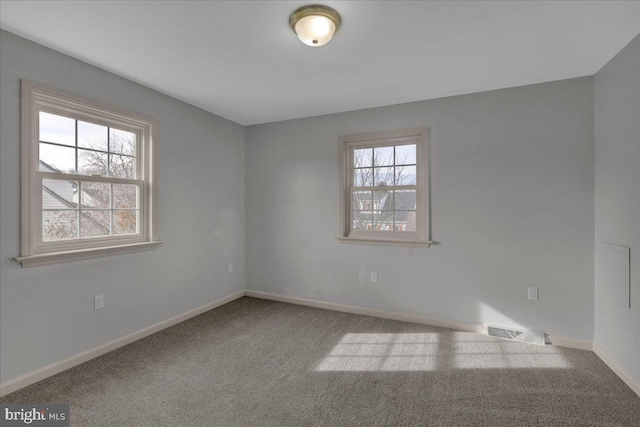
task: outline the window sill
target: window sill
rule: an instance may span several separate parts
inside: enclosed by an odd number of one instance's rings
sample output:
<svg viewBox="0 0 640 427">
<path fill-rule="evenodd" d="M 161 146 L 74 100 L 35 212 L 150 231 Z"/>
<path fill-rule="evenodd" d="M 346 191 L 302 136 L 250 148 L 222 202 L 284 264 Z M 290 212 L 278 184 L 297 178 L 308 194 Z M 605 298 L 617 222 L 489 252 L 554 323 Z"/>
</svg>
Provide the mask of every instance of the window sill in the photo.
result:
<svg viewBox="0 0 640 427">
<path fill-rule="evenodd" d="M 341 243 L 353 244 L 376 245 L 394 246 L 415 247 L 429 247 L 435 242 L 430 240 L 411 240 L 389 239 L 363 238 L 357 237 L 335 237 Z"/>
<path fill-rule="evenodd" d="M 75 261 L 106 256 L 124 254 L 155 249 L 163 243 L 162 241 L 155 241 L 151 242 L 147 242 L 106 247 L 68 251 L 34 255 L 13 258 L 22 264 L 22 268 L 26 268 Z"/>
</svg>

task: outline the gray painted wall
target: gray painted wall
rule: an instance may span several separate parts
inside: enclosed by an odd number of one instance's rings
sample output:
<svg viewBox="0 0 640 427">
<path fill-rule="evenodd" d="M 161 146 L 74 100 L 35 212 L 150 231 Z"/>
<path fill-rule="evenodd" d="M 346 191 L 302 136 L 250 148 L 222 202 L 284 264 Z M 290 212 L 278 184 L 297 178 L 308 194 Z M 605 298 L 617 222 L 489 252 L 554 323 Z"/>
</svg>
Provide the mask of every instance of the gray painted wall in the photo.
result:
<svg viewBox="0 0 640 427">
<path fill-rule="evenodd" d="M 244 127 L 49 49 L 3 31 L 0 35 L 0 88 L 1 94 L 0 167 L 0 218 L 0 369 L 2 381 L 8 380 L 244 289 Z M 20 79 L 28 79 L 155 117 L 160 121 L 160 161 L 159 184 L 160 237 L 165 243 L 159 250 L 23 270 L 12 258 L 20 251 Z M 93 311 L 93 297 L 104 293 L 106 307 L 99 311 Z M 227 273 L 227 262 L 234 262 L 234 273 Z"/>
<path fill-rule="evenodd" d="M 538 329 L 553 335 L 592 341 L 593 334 L 594 165 L 592 77 L 379 108 L 246 127 L 246 289 L 473 323 L 489 323 Z M 421 127 L 431 127 L 432 237 L 440 244 L 429 249 L 341 244 L 335 238 L 338 233 L 338 136 L 359 133 Z M 527 301 L 527 286 L 540 288 L 540 301 Z M 371 271 L 379 272 L 379 284 L 368 283 Z"/>
<path fill-rule="evenodd" d="M 595 332 L 594 341 L 622 367 L 624 371 L 640 385 L 640 137 L 640 36 L 638 36 L 596 74 L 594 82 L 595 130 L 595 199 L 596 203 L 595 230 L 596 257 L 595 262 Z M 631 248 L 631 309 L 622 308 L 619 291 L 608 279 L 601 245 L 603 241 Z"/>
</svg>

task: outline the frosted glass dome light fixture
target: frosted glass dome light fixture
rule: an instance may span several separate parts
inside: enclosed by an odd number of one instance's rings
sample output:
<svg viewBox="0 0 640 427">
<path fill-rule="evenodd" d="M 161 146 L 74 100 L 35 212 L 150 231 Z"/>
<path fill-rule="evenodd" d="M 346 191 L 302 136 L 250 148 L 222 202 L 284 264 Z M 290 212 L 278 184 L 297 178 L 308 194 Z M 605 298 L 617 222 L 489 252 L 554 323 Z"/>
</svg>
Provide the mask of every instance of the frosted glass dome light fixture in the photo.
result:
<svg viewBox="0 0 640 427">
<path fill-rule="evenodd" d="M 337 11 L 329 7 L 321 5 L 307 5 L 296 10 L 290 15 L 289 22 L 291 27 L 303 43 L 309 46 L 316 47 L 322 46 L 328 43 L 340 26 L 341 22 L 341 18 Z"/>
</svg>

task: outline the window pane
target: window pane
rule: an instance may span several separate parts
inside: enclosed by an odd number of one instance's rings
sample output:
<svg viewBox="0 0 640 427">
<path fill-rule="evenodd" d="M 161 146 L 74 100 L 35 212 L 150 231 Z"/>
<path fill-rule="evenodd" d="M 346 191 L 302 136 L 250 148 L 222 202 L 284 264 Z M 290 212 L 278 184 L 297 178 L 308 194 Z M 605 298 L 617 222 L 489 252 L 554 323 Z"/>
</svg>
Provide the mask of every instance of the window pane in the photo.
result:
<svg viewBox="0 0 640 427">
<path fill-rule="evenodd" d="M 58 146 L 44 143 L 39 143 L 39 169 L 40 171 L 75 174 L 75 148 Z"/>
<path fill-rule="evenodd" d="M 123 155 L 117 154 L 109 154 L 109 175 L 115 177 L 132 179 L 136 179 L 136 167 L 135 158 L 130 156 Z"/>
<path fill-rule="evenodd" d="M 395 168 L 396 174 L 396 185 L 416 185 L 416 166 L 398 166 Z"/>
<path fill-rule="evenodd" d="M 416 210 L 416 190 L 399 190 L 394 192 L 395 210 Z"/>
<path fill-rule="evenodd" d="M 373 219 L 374 225 L 374 229 L 380 231 L 392 231 L 393 227 L 394 212 L 392 211 L 379 210 L 374 212 Z"/>
<path fill-rule="evenodd" d="M 106 210 L 102 211 L 95 211 L 90 210 L 86 211 L 82 211 L 80 223 L 80 233 L 81 237 L 87 237 L 108 236 L 110 233 L 110 211 Z"/>
<path fill-rule="evenodd" d="M 138 210 L 113 210 L 113 235 L 129 234 L 133 234 L 137 233 L 137 224 Z"/>
<path fill-rule="evenodd" d="M 78 201 L 78 183 L 73 181 L 63 180 L 54 180 L 46 179 L 43 180 L 42 193 L 42 209 L 76 209 Z"/>
<path fill-rule="evenodd" d="M 394 146 L 388 147 L 378 147 L 374 149 L 374 166 L 392 166 L 394 162 Z"/>
<path fill-rule="evenodd" d="M 81 184 L 81 206 L 84 208 L 110 208 L 110 184 L 106 183 L 92 182 L 83 182 Z"/>
<path fill-rule="evenodd" d="M 353 177 L 354 186 L 358 187 L 373 186 L 373 168 L 362 168 L 360 169 L 354 169 L 354 179 Z"/>
<path fill-rule="evenodd" d="M 395 162 L 396 165 L 407 165 L 416 164 L 416 144 L 410 145 L 403 145 L 395 147 L 395 151 L 396 155 Z"/>
<path fill-rule="evenodd" d="M 394 186 L 394 167 L 375 167 L 374 170 L 374 186 Z"/>
<path fill-rule="evenodd" d="M 354 168 L 365 167 L 369 167 L 373 166 L 373 149 L 369 148 L 364 149 L 356 149 L 353 151 L 354 155 L 353 163 Z"/>
<path fill-rule="evenodd" d="M 113 207 L 117 209 L 134 209 L 138 208 L 138 186 L 134 185 L 120 184 L 113 184 Z"/>
<path fill-rule="evenodd" d="M 98 150 L 107 151 L 108 148 L 107 143 L 107 127 L 91 123 L 80 121 L 78 121 L 78 146 Z"/>
<path fill-rule="evenodd" d="M 107 154 L 105 153 L 90 150 L 78 149 L 78 174 L 92 176 L 107 176 Z"/>
<path fill-rule="evenodd" d="M 396 231 L 416 232 L 416 211 L 394 211 L 394 223 Z"/>
<path fill-rule="evenodd" d="M 373 210 L 393 210 L 393 191 L 373 191 Z"/>
<path fill-rule="evenodd" d="M 130 156 L 135 156 L 136 150 L 136 134 L 129 132 L 112 128 L 110 130 L 109 152 L 129 155 Z"/>
<path fill-rule="evenodd" d="M 372 216 L 371 212 L 353 211 L 352 218 L 352 230 L 371 230 L 373 226 L 372 220 Z"/>
<path fill-rule="evenodd" d="M 75 120 L 65 117 L 44 112 L 39 112 L 39 140 L 43 141 L 72 146 L 75 146 Z"/>
<path fill-rule="evenodd" d="M 372 210 L 372 203 L 373 197 L 371 191 L 358 191 L 352 193 L 352 210 Z"/>
<path fill-rule="evenodd" d="M 43 215 L 42 233 L 43 241 L 49 241 L 78 238 L 78 211 L 43 211 Z"/>
</svg>

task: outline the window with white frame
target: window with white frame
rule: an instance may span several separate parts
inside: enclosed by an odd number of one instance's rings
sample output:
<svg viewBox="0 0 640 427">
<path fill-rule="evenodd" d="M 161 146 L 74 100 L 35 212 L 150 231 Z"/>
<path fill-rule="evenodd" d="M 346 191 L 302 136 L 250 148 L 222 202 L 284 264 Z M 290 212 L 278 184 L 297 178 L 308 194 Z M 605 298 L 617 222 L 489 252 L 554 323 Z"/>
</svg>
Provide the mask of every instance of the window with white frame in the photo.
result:
<svg viewBox="0 0 640 427">
<path fill-rule="evenodd" d="M 22 81 L 22 256 L 16 259 L 25 267 L 149 249 L 160 243 L 154 240 L 154 214 L 156 183 L 154 177 L 156 169 L 157 122 L 151 118 L 69 94 L 65 92 L 32 82 Z"/>
<path fill-rule="evenodd" d="M 355 135 L 340 138 L 341 164 L 341 227 L 339 239 L 344 242 L 364 243 L 430 245 L 429 214 L 429 156 L 428 128 L 414 130 Z"/>
</svg>

